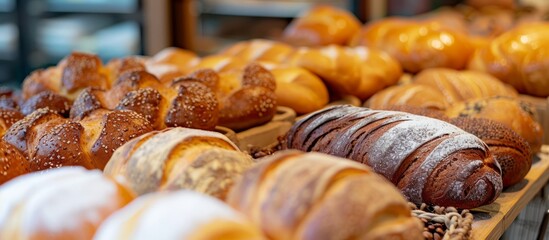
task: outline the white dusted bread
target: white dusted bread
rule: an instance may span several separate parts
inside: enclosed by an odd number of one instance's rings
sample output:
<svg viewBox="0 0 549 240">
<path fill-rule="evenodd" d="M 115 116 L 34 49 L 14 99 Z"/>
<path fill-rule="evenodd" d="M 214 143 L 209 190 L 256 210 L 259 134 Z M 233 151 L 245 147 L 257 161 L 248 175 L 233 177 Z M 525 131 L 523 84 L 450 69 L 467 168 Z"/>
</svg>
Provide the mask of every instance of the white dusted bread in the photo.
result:
<svg viewBox="0 0 549 240">
<path fill-rule="evenodd" d="M 222 240 L 237 239 L 241 240 L 264 239 L 260 231 L 241 215 L 219 200 L 191 191 L 181 190 L 183 191 L 155 193 L 142 196 L 113 215 L 102 224 L 94 238 L 96 240 L 142 240 L 170 240 L 175 239 L 198 240 Z"/>
<path fill-rule="evenodd" d="M 133 199 L 134 195 L 110 179 L 102 175 L 99 170 L 90 171 L 80 167 L 65 167 L 46 171 L 33 173 L 18 177 L 0 187 L 0 239 L 10 240 L 37 239 L 69 239 L 73 240 L 84 239 L 91 239 L 100 223 L 115 211 L 121 208 Z"/>
<path fill-rule="evenodd" d="M 345 159 L 319 153 L 306 153 L 291 150 L 276 153 L 262 160 L 252 168 L 245 172 L 242 178 L 233 187 L 227 200 L 230 205 L 247 215 L 255 224 L 259 225 L 268 237 L 273 240 L 310 239 L 422 239 L 422 227 L 418 220 L 411 216 L 411 212 L 404 198 L 395 187 L 381 176 L 376 174 L 367 167 Z"/>
<path fill-rule="evenodd" d="M 161 131 L 151 132 L 130 141 L 116 150 L 106 167 L 104 173 L 120 181 L 139 195 L 151 192 L 163 190 L 190 189 L 223 199 L 236 178 L 253 163 L 251 158 L 239 150 L 237 146 L 221 133 L 187 128 L 174 128 Z"/>
</svg>

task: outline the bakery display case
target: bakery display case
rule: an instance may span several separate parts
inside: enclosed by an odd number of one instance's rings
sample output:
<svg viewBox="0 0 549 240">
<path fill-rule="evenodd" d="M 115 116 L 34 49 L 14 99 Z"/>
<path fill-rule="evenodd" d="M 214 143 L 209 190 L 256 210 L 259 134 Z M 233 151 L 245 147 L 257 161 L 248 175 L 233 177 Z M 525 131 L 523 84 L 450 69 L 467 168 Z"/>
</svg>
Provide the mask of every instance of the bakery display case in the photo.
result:
<svg viewBox="0 0 549 240">
<path fill-rule="evenodd" d="M 549 176 L 549 50 L 549 16 L 543 6 L 507 0 L 419 1 L 370 0 L 366 1 L 242 0 L 107 1 L 103 0 L 0 1 L 0 57 L 0 65 L 24 81 L 0 87 L 0 239 L 359 239 L 545 239 L 549 221 L 547 191 Z M 4 79 L 14 78 L 6 72 Z"/>
</svg>

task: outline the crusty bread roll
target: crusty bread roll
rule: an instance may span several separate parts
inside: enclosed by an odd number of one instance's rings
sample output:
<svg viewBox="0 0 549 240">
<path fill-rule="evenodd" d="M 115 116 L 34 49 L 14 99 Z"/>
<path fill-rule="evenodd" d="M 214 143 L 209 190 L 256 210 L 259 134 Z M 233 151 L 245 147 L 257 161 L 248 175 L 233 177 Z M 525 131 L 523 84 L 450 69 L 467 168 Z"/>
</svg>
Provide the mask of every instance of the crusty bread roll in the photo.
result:
<svg viewBox="0 0 549 240">
<path fill-rule="evenodd" d="M 111 180 L 105 177 L 98 170 L 88 171 L 82 168 L 66 167 L 48 171 L 29 174 L 19 177 L 5 184 L 0 187 L 0 239 L 91 239 L 100 223 L 115 211 L 121 208 L 134 198 L 133 194 Z"/>
<path fill-rule="evenodd" d="M 25 101 L 20 105 L 20 110 L 23 115 L 28 115 L 37 110 L 43 108 L 47 108 L 52 111 L 57 113 L 64 117 L 69 117 L 71 107 L 72 103 L 69 99 L 58 94 L 53 93 L 49 91 L 45 91 L 37 94 L 31 97 Z"/>
<path fill-rule="evenodd" d="M 454 105 L 445 112 L 450 117 L 474 117 L 491 119 L 513 129 L 517 133 L 525 139 L 529 143 L 530 147 L 534 153 L 538 152 L 541 148 L 543 136 L 543 130 L 539 123 L 535 119 L 535 113 L 531 106 L 525 102 L 514 98 L 506 97 L 493 97 L 489 98 L 474 100 Z"/>
<path fill-rule="evenodd" d="M 332 45 L 320 48 L 301 48 L 291 57 L 290 64 L 302 67 L 314 73 L 319 76 L 337 93 L 343 95 L 353 95 L 363 100 L 384 88 L 395 84 L 402 74 L 402 70 L 397 61 L 385 53 L 375 50 L 371 50 L 364 47 L 356 47 L 354 48 Z"/>
<path fill-rule="evenodd" d="M 183 239 L 190 240 L 232 240 L 236 239 L 249 240 L 257 240 L 266 239 L 259 230 L 242 215 L 220 201 L 191 191 L 179 191 L 177 192 L 148 194 L 137 199 L 105 220 L 96 233 L 93 240 L 110 240 L 114 239 L 123 240 L 146 240 L 150 239 L 163 240 Z"/>
<path fill-rule="evenodd" d="M 405 71 L 413 73 L 416 73 L 424 69 L 436 67 L 443 67 L 455 69 L 461 69 L 465 67 L 470 56 L 474 49 L 466 35 L 451 30 L 435 22 L 430 21 L 422 22 L 410 19 L 388 18 L 367 25 L 354 37 L 350 44 L 353 46 L 362 45 L 375 49 L 383 50 L 399 61 Z"/>
<path fill-rule="evenodd" d="M 422 239 L 422 226 L 419 221 L 411 216 L 409 207 L 399 191 L 387 181 L 364 166 L 348 160 L 318 153 L 304 153 L 297 151 L 285 151 L 276 153 L 264 159 L 245 173 L 243 177 L 232 189 L 227 202 L 232 206 L 245 214 L 264 231 L 269 238 L 274 240 L 283 239 L 380 239 Z"/>
<path fill-rule="evenodd" d="M 239 42 L 225 49 L 219 54 L 231 56 L 239 58 L 245 61 L 266 61 L 280 63 L 288 59 L 288 58 L 295 50 L 293 47 L 284 43 L 270 40 L 260 39 L 254 39 L 252 40 Z"/>
<path fill-rule="evenodd" d="M 424 70 L 415 76 L 413 82 L 416 84 L 428 86 L 435 88 L 443 95 L 445 100 L 451 105 L 461 102 L 471 100 L 484 98 L 488 97 L 499 96 L 518 97 L 517 92 L 511 87 L 488 74 L 482 72 L 465 70 L 463 71 L 459 71 L 451 69 L 439 68 L 433 68 Z"/>
<path fill-rule="evenodd" d="M 398 105 L 404 105 L 417 107 L 421 107 L 444 110 L 449 106 L 449 104 L 442 93 L 431 87 L 412 83 L 413 84 L 406 84 L 394 86 L 382 90 L 375 94 L 365 102 L 365 106 L 374 109 L 386 109 L 391 106 Z"/>
<path fill-rule="evenodd" d="M 492 120 L 480 118 L 458 117 L 449 121 L 451 123 L 483 140 L 488 146 L 492 155 L 502 168 L 502 173 L 503 187 L 508 187 L 521 181 L 526 175 L 530 169 L 532 164 L 531 151 L 529 146 L 525 139 L 519 135 L 510 128 L 498 122 Z"/>
<path fill-rule="evenodd" d="M 174 128 L 149 133 L 133 139 L 116 150 L 104 170 L 106 175 L 118 180 L 139 195 L 155 191 L 166 190 L 188 189 L 200 192 L 223 199 L 237 177 L 252 164 L 252 159 L 247 155 L 239 151 L 237 146 L 221 133 L 183 128 Z"/>
<path fill-rule="evenodd" d="M 0 139 L 0 166 L 2 166 L 0 169 L 0 185 L 18 176 L 31 172 L 30 164 L 23 154 L 18 151 L 15 147 L 7 143 L 2 139 Z"/>
<path fill-rule="evenodd" d="M 134 71 L 123 74 L 111 89 L 107 90 L 93 89 L 85 89 L 78 97 L 75 101 L 70 113 L 72 119 L 80 119 L 85 116 L 88 112 L 103 108 L 104 109 L 132 110 L 144 116 L 148 121 L 152 123 L 155 129 L 163 129 L 167 127 L 176 127 L 178 126 L 213 130 L 217 124 L 219 114 L 218 105 L 215 93 L 205 85 L 192 79 L 182 80 L 167 86 L 161 83 L 157 78 L 145 71 Z"/>
<path fill-rule="evenodd" d="M 333 44 L 343 45 L 347 43 L 352 36 L 360 29 L 360 21 L 351 13 L 347 11 L 326 5 L 317 5 L 303 12 L 286 27 L 283 34 L 283 40 L 293 45 L 304 46 L 321 46 Z"/>
<path fill-rule="evenodd" d="M 287 67 L 277 66 L 268 70 L 270 70 L 276 81 L 276 91 L 277 105 L 292 108 L 297 114 L 306 114 L 320 109 L 326 105 L 329 101 L 329 94 L 327 88 L 320 78 L 304 68 L 298 67 Z"/>
<path fill-rule="evenodd" d="M 89 169 L 95 168 L 102 169 L 116 149 L 127 141 L 142 134 L 152 131 L 152 126 L 147 120 L 137 113 L 128 110 L 110 111 L 99 109 L 91 112 L 79 121 L 66 119 L 46 108 L 37 110 L 11 126 L 3 137 L 5 143 L 12 146 L 17 150 L 6 155 L 17 155 L 22 154 L 29 163 L 30 172 L 65 166 L 82 166 Z"/>
<path fill-rule="evenodd" d="M 434 119 L 400 112 L 380 111 L 346 105 L 341 105 L 323 109 L 311 114 L 295 123 L 286 136 L 286 148 L 327 153 L 336 156 L 348 158 L 372 167 L 374 171 L 384 176 L 397 186 L 408 199 L 417 204 L 425 203 L 442 206 L 454 206 L 458 208 L 475 208 L 492 202 L 500 195 L 502 188 L 501 168 L 490 153 L 487 145 L 478 138 L 448 123 Z"/>
<path fill-rule="evenodd" d="M 85 53 L 74 52 L 59 62 L 57 66 L 42 70 L 37 70 L 30 74 L 24 81 L 22 88 L 23 98 L 27 99 L 43 91 L 49 91 L 63 95 L 71 99 L 75 98 L 81 90 L 87 87 L 93 87 L 102 89 L 106 89 L 110 87 L 109 71 L 103 65 L 98 56 Z"/>
<path fill-rule="evenodd" d="M 549 81 L 546 80 L 549 75 L 549 44 L 549 23 L 531 23 L 521 25 L 503 34 L 492 41 L 488 47 L 480 49 L 473 55 L 469 64 L 469 69 L 484 71 L 511 85 L 516 88 L 519 92 L 541 97 L 545 97 L 549 96 Z"/>
<path fill-rule="evenodd" d="M 6 131 L 16 122 L 24 118 L 24 115 L 20 112 L 16 110 L 12 109 L 4 108 L 0 108 L 0 137 L 3 136 Z"/>
</svg>

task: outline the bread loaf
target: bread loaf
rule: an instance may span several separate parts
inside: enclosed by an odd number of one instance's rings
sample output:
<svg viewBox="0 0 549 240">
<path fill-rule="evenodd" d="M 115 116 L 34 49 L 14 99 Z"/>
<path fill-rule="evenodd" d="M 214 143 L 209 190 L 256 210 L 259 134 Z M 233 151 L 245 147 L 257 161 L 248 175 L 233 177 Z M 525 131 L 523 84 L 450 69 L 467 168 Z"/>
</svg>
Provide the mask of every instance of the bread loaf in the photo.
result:
<svg viewBox="0 0 549 240">
<path fill-rule="evenodd" d="M 451 123 L 464 130 L 478 137 L 486 143 L 495 159 L 501 165 L 502 173 L 503 187 L 508 187 L 521 181 L 526 175 L 530 169 L 532 164 L 530 148 L 526 140 L 516 133 L 510 128 L 500 123 L 487 119 L 462 117 L 450 120 Z"/>
<path fill-rule="evenodd" d="M 88 112 L 98 109 L 107 109 L 132 110 L 144 116 L 148 121 L 152 123 L 155 129 L 160 129 L 178 126 L 205 129 L 213 129 L 217 124 L 219 112 L 218 107 L 218 103 L 214 92 L 197 80 L 190 79 L 178 81 L 170 86 L 165 86 L 154 76 L 144 71 L 134 71 L 125 73 L 121 76 L 110 90 L 93 89 L 89 88 L 83 91 L 75 101 L 71 111 L 71 118 L 78 119 L 85 117 Z"/>
<path fill-rule="evenodd" d="M 538 152 L 541 148 L 543 136 L 543 130 L 539 123 L 535 119 L 535 113 L 530 105 L 520 100 L 507 97 L 492 97 L 489 98 L 474 100 L 453 106 L 446 111 L 446 114 L 450 117 L 471 117 L 491 119 L 513 129 L 517 133 L 527 141 L 533 153 Z"/>
<path fill-rule="evenodd" d="M 446 116 L 444 111 L 437 109 L 427 108 L 423 107 L 419 107 L 407 105 L 393 105 L 379 109 L 375 109 L 378 110 L 396 111 L 410 113 L 416 115 L 424 116 L 448 122 L 451 120 Z"/>
<path fill-rule="evenodd" d="M 125 205 L 134 198 L 133 194 L 114 182 L 102 175 L 100 171 L 88 171 L 82 168 L 72 168 L 66 167 L 48 171 L 29 174 L 19 177 L 5 184 L 0 187 L 0 239 L 91 239 L 100 223 L 112 213 Z"/>
<path fill-rule="evenodd" d="M 166 64 L 171 65 L 176 67 L 182 71 L 186 71 L 190 67 L 198 63 L 200 59 L 196 54 L 190 51 L 174 47 L 168 47 L 155 54 L 152 58 L 147 61 L 147 65 L 162 64 Z"/>
<path fill-rule="evenodd" d="M 14 155 L 22 154 L 29 163 L 29 171 L 35 171 L 66 166 L 82 166 L 89 169 L 97 168 L 102 170 L 114 151 L 114 150 L 129 140 L 142 134 L 152 131 L 152 127 L 146 119 L 132 111 L 122 110 L 118 111 L 96 110 L 91 112 L 79 121 L 67 119 L 43 107 L 14 124 L 8 129 L 3 137 L 3 142 L 12 146 L 15 151 L 8 155 Z"/>
<path fill-rule="evenodd" d="M 513 86 L 520 92 L 540 97 L 545 97 L 549 96 L 549 82 L 546 77 L 549 76 L 549 63 L 547 59 L 549 55 L 549 33 L 549 23 L 531 23 L 519 26 L 501 35 L 492 41 L 488 47 L 479 50 L 473 55 L 469 64 L 469 69 L 484 71 Z"/>
<path fill-rule="evenodd" d="M 402 74 L 402 70 L 397 61 L 385 53 L 376 50 L 372 50 L 362 47 L 356 47 L 354 48 L 333 45 L 320 48 L 301 48 L 291 57 L 290 64 L 302 67 L 312 72 L 321 77 L 334 92 L 343 95 L 353 95 L 363 100 L 383 89 L 396 83 Z"/>
<path fill-rule="evenodd" d="M 291 44 L 301 46 L 321 46 L 333 44 L 343 45 L 347 43 L 351 38 L 360 28 L 360 21 L 351 13 L 344 10 L 326 5 L 317 5 L 303 12 L 287 26 L 283 33 L 283 40 Z"/>
<path fill-rule="evenodd" d="M 123 240 L 130 239 L 139 240 L 144 239 L 169 240 L 176 239 L 199 240 L 244 239 L 265 239 L 259 230 L 240 214 L 218 200 L 191 191 L 180 191 L 171 193 L 158 193 L 142 196 L 114 214 L 102 223 L 94 238 L 96 240 L 109 240 L 116 239 Z"/>
<path fill-rule="evenodd" d="M 256 63 L 250 63 L 242 70 L 222 71 L 217 73 L 211 69 L 201 69 L 184 78 L 177 79 L 173 82 L 176 83 L 190 79 L 197 81 L 202 82 L 215 92 L 219 105 L 219 125 L 227 127 L 238 131 L 265 123 L 271 120 L 276 112 L 277 100 L 275 92 L 276 86 L 276 81 L 272 73 Z"/>
<path fill-rule="evenodd" d="M 397 186 L 408 199 L 417 204 L 424 203 L 442 206 L 454 206 L 458 208 L 474 208 L 493 202 L 499 195 L 502 189 L 501 169 L 490 153 L 486 144 L 476 137 L 448 123 L 434 119 L 400 112 L 378 111 L 346 105 L 342 105 L 324 109 L 311 114 L 297 122 L 289 131 L 286 138 L 286 147 L 306 151 L 317 151 L 351 159 L 372 167 L 374 171 L 384 176 Z"/>
<path fill-rule="evenodd" d="M 365 102 L 365 106 L 374 109 L 386 109 L 392 106 L 401 106 L 403 105 L 417 107 L 434 109 L 445 110 L 450 104 L 445 100 L 445 96 L 439 91 L 434 88 L 429 86 L 410 83 L 412 84 L 406 84 L 394 86 L 382 90 L 375 94 Z"/>
<path fill-rule="evenodd" d="M 394 186 L 365 166 L 348 160 L 317 153 L 304 153 L 297 151 L 286 151 L 276 153 L 262 160 L 252 168 L 244 173 L 243 178 L 233 187 L 227 200 L 229 204 L 246 215 L 256 224 L 260 226 L 269 239 L 366 239 L 422 239 L 422 227 L 419 221 L 411 216 L 409 207 L 403 197 Z"/>
<path fill-rule="evenodd" d="M 98 56 L 84 53 L 73 52 L 62 60 L 57 66 L 42 70 L 37 70 L 30 74 L 24 81 L 22 88 L 23 98 L 27 99 L 43 91 L 49 91 L 60 94 L 69 98 L 73 99 L 78 95 L 80 91 L 87 87 L 93 87 L 103 89 L 107 89 L 110 85 L 109 72 L 103 65 Z"/>
<path fill-rule="evenodd" d="M 104 174 L 120 181 L 139 195 L 155 191 L 166 190 L 188 189 L 200 192 L 223 199 L 235 180 L 253 163 L 249 156 L 239 151 L 238 147 L 222 134 L 214 132 L 182 128 L 173 128 L 149 133 L 133 139 L 116 150 L 105 168 Z"/>
<path fill-rule="evenodd" d="M 350 46 L 362 45 L 367 47 L 384 51 L 399 61 L 405 71 L 412 73 L 416 73 L 428 68 L 441 67 L 456 69 L 463 69 L 466 65 L 468 60 L 474 49 L 466 35 L 453 31 L 446 27 L 439 24 L 427 21 L 428 22 L 415 21 L 411 19 L 392 18 L 388 18 L 365 25 L 363 29 L 354 36 Z"/>
<path fill-rule="evenodd" d="M 476 71 L 459 71 L 451 69 L 437 68 L 424 70 L 415 76 L 413 82 L 416 84 L 428 86 L 436 89 L 443 95 L 445 100 L 451 105 L 465 101 L 490 97 L 499 96 L 518 97 L 517 92 L 511 87 L 488 74 Z"/>
<path fill-rule="evenodd" d="M 270 40 L 260 39 L 254 39 L 252 40 L 239 42 L 221 51 L 220 55 L 226 55 L 241 59 L 248 62 L 255 61 L 265 61 L 278 63 L 282 63 L 289 58 L 289 57 L 295 50 L 293 47 L 284 43 Z"/>
</svg>

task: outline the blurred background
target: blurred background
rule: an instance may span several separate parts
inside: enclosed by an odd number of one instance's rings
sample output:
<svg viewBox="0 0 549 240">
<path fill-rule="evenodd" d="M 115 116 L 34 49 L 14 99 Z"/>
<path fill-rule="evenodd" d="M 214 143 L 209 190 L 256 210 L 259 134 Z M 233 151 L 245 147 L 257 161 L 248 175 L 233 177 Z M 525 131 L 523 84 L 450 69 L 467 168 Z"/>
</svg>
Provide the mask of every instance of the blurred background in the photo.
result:
<svg viewBox="0 0 549 240">
<path fill-rule="evenodd" d="M 265 0 L 98 0 L 0 0 L 0 85 L 17 87 L 32 70 L 54 65 L 66 55 L 75 50 L 97 53 L 104 61 L 114 58 L 130 55 L 151 55 L 168 46 L 176 46 L 194 51 L 202 55 L 215 52 L 231 43 L 241 40 L 253 38 L 262 38 L 277 39 L 291 20 L 302 11 L 317 3 L 329 4 L 352 11 L 363 22 L 390 15 L 416 15 L 442 6 L 460 4 L 460 0 L 338 0 L 334 1 L 312 0 L 287 0 L 283 1 Z M 549 0 L 523 0 L 529 4 L 547 5 Z M 499 0 L 506 4 L 515 0 Z"/>
</svg>

